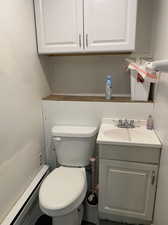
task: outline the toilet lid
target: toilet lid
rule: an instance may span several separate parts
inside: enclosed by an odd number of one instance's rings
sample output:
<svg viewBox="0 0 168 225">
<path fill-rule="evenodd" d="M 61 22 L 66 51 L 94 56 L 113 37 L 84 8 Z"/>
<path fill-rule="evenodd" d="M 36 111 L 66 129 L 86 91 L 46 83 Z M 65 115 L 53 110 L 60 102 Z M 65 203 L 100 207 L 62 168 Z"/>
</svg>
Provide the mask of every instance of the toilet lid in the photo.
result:
<svg viewBox="0 0 168 225">
<path fill-rule="evenodd" d="M 40 188 L 39 195 L 39 200 L 40 206 L 43 211 L 50 216 L 57 216 L 64 215 L 72 211 L 80 205 L 84 198 L 86 193 L 86 180 L 85 169 L 83 168 L 60 167 L 55 169 L 46 177 Z"/>
</svg>

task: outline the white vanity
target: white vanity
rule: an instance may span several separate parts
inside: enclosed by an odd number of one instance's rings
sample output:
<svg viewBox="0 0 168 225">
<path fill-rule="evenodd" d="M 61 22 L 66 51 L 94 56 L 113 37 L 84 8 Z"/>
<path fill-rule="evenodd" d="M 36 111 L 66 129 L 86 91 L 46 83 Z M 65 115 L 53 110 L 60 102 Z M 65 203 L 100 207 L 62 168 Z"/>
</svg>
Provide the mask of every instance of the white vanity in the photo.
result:
<svg viewBox="0 0 168 225">
<path fill-rule="evenodd" d="M 145 121 L 135 121 L 135 128 L 117 128 L 117 121 L 110 119 L 104 119 L 101 125 L 97 140 L 99 152 L 99 215 L 100 219 L 106 219 L 114 221 L 118 221 L 132 223 L 150 224 L 152 221 L 157 185 L 157 178 L 160 158 L 161 144 L 157 136 L 153 130 L 146 130 Z"/>
</svg>

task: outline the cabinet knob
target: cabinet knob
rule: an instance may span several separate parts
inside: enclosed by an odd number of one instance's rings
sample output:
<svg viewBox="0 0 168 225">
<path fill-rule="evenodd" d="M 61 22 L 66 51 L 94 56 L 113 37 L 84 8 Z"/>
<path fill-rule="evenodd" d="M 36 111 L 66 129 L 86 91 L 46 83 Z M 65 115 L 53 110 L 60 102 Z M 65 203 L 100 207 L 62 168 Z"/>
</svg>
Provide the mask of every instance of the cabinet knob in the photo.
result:
<svg viewBox="0 0 168 225">
<path fill-rule="evenodd" d="M 152 171 L 152 175 L 151 184 L 154 185 L 156 176 L 155 173 L 155 171 Z"/>
</svg>

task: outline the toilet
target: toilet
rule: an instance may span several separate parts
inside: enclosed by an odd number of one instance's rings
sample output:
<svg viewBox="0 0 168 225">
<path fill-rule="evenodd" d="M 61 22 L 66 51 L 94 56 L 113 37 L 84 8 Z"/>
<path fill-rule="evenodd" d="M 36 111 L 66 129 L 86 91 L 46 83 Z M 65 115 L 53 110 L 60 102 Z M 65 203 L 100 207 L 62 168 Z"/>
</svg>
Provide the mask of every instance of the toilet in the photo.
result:
<svg viewBox="0 0 168 225">
<path fill-rule="evenodd" d="M 44 180 L 40 188 L 39 193 L 39 204 L 42 211 L 47 215 L 52 217 L 53 225 L 80 225 L 82 220 L 83 214 L 83 208 L 82 203 L 85 197 L 87 190 L 87 183 L 85 167 L 89 164 L 90 157 L 92 157 L 95 146 L 95 142 L 97 131 L 97 127 L 75 126 L 70 126 L 60 125 L 52 128 L 52 140 L 55 148 L 56 154 L 56 160 L 60 167 L 54 169 Z"/>
</svg>

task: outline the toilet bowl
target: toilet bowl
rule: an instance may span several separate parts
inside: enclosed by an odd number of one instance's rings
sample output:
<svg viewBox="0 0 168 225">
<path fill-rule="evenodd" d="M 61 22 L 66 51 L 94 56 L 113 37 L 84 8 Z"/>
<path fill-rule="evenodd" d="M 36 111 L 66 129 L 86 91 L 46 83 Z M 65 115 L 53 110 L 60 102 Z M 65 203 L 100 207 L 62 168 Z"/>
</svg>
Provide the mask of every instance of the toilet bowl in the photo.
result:
<svg viewBox="0 0 168 225">
<path fill-rule="evenodd" d="M 52 135 L 58 162 L 61 166 L 59 168 L 55 168 L 44 180 L 40 188 L 39 193 L 39 204 L 42 211 L 47 215 L 52 217 L 53 225 L 80 225 L 83 215 L 83 210 L 82 203 L 86 195 L 87 189 L 87 182 L 85 168 L 88 165 L 90 156 L 92 156 L 94 148 L 95 138 L 97 128 L 93 127 L 83 127 L 61 126 L 57 126 L 52 129 Z"/>
<path fill-rule="evenodd" d="M 85 171 L 85 168 L 77 168 L 61 167 L 63 166 L 53 170 L 46 178 L 42 184 L 40 188 L 39 195 L 39 199 L 40 207 L 43 212 L 49 216 L 53 217 L 53 225 L 58 224 L 56 225 L 62 224 L 61 221 L 66 225 L 67 220 L 67 225 L 74 224 L 80 225 L 81 215 L 80 207 L 85 197 L 87 189 L 87 183 Z"/>
</svg>

